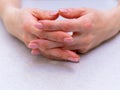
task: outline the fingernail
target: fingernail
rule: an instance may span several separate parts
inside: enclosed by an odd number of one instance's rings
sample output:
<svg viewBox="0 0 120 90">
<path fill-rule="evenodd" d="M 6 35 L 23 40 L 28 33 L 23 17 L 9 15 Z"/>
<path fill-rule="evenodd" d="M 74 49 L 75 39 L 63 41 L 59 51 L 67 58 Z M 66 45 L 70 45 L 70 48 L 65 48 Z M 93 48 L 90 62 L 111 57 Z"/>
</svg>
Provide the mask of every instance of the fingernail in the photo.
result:
<svg viewBox="0 0 120 90">
<path fill-rule="evenodd" d="M 28 48 L 34 49 L 39 48 L 37 44 L 30 44 L 29 43 Z"/>
<path fill-rule="evenodd" d="M 44 28 L 43 27 L 42 23 L 39 23 L 35 25 L 36 28 L 40 29 Z"/>
<path fill-rule="evenodd" d="M 54 11 L 50 12 L 50 15 L 53 16 L 58 14 L 58 11 Z"/>
<path fill-rule="evenodd" d="M 67 13 L 68 11 L 68 9 L 60 9 L 61 12 Z"/>
<path fill-rule="evenodd" d="M 31 51 L 31 54 L 34 55 L 40 55 L 40 52 L 38 51 Z"/>
<path fill-rule="evenodd" d="M 79 62 L 79 58 L 74 58 L 70 57 L 72 58 L 69 58 L 67 59 L 73 62 Z"/>
<path fill-rule="evenodd" d="M 73 38 L 71 37 L 69 38 L 64 38 L 64 42 L 69 42 L 67 43 L 72 42 L 73 42 Z"/>
</svg>

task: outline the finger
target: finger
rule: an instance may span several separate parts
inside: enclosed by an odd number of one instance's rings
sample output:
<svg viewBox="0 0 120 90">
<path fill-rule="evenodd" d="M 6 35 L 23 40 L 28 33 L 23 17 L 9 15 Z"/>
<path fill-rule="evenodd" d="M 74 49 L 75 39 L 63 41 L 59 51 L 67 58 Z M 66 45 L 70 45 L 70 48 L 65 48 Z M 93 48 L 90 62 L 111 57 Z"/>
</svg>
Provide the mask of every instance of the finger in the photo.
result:
<svg viewBox="0 0 120 90">
<path fill-rule="evenodd" d="M 59 31 L 55 31 L 57 32 L 46 32 L 42 33 L 42 34 L 41 38 L 42 36 L 45 40 L 46 39 L 57 42 L 62 42 L 71 43 L 73 40 L 72 36 L 65 32 Z"/>
<path fill-rule="evenodd" d="M 80 56 L 79 58 L 79 54 L 78 56 L 75 52 L 68 50 L 63 50 L 60 48 L 54 48 L 56 49 L 52 49 L 48 50 L 45 54 L 42 55 L 45 56 L 51 59 L 62 60 L 73 62 L 79 62 Z"/>
<path fill-rule="evenodd" d="M 34 25 L 39 21 L 35 20 L 37 19 L 32 16 L 28 15 L 26 18 L 25 16 L 25 20 L 23 22 L 23 30 L 27 33 L 35 35 L 37 37 L 39 33 L 40 35 L 41 31 L 42 30 L 38 30 Z"/>
<path fill-rule="evenodd" d="M 65 32 L 60 31 L 52 32 L 44 31 L 37 29 L 33 26 L 30 26 L 29 28 L 28 24 L 25 28 L 25 30 L 29 33 L 31 33 L 40 38 L 54 41 L 59 42 L 64 42 L 69 43 L 73 41 L 73 38 L 70 36 L 72 35 L 70 35 Z M 30 29 L 30 27 L 31 27 L 31 28 Z"/>
<path fill-rule="evenodd" d="M 40 38 L 49 40 L 57 42 L 62 42 L 71 43 L 73 40 L 72 36 L 65 32 L 60 31 L 52 32 L 46 32 L 42 31 L 44 32 L 38 33 L 40 32 L 36 33 L 39 38 L 40 36 Z"/>
<path fill-rule="evenodd" d="M 38 40 L 34 40 L 30 42 L 29 47 L 29 48 L 33 48 L 34 50 L 34 48 L 39 48 L 38 47 L 42 49 L 43 50 L 45 50 L 58 47 L 63 47 L 63 44 L 61 43 L 50 41 L 42 39 L 36 39 Z M 32 46 L 34 45 L 38 45 L 37 46 L 37 47 L 36 46 L 34 47 Z"/>
<path fill-rule="evenodd" d="M 23 22 L 23 26 L 22 26 L 24 30 L 35 35 L 37 35 L 35 34 L 39 32 L 40 34 L 40 31 L 37 31 L 37 29 L 34 25 L 39 22 L 36 20 L 39 18 L 41 18 L 41 20 L 46 19 L 53 20 L 51 19 L 55 19 L 59 16 L 56 14 L 59 14 L 54 12 L 48 11 L 43 10 L 45 11 L 42 10 L 34 9 L 32 11 L 30 10 L 33 15 L 33 17 L 31 14 L 27 13 L 23 16 L 25 18 Z M 50 14 L 50 12 L 51 12 L 51 13 Z M 52 16 L 51 17 L 51 15 L 52 15 Z M 40 27 L 40 24 L 39 25 Z"/>
<path fill-rule="evenodd" d="M 40 22 L 36 27 L 39 29 L 43 29 L 47 31 L 59 31 L 72 32 L 81 32 L 83 28 L 83 20 L 71 19 L 69 20 L 54 20 L 56 21 L 44 20 L 40 21 Z"/>
<path fill-rule="evenodd" d="M 32 44 L 30 47 L 30 44 L 29 46 L 30 41 L 37 39 L 36 36 L 33 35 L 29 33 L 26 33 L 23 38 L 23 40 L 26 46 L 31 49 L 32 46 L 33 51 L 32 49 L 31 54 L 34 55 L 39 55 L 40 54 L 40 50 L 38 48 L 40 47 L 36 44 Z"/>
<path fill-rule="evenodd" d="M 31 52 L 32 55 L 40 55 L 40 50 L 38 49 L 33 49 Z"/>
<path fill-rule="evenodd" d="M 67 18 L 71 19 L 80 17 L 80 16 L 84 15 L 84 14 L 86 10 L 87 9 L 79 8 L 70 8 L 66 9 L 61 9 L 59 10 L 59 14 L 64 17 Z"/>
<path fill-rule="evenodd" d="M 74 40 L 75 41 L 71 44 L 69 44 L 63 47 L 66 49 L 73 50 L 78 50 L 82 48 L 82 46 L 84 50 L 84 47 L 92 46 L 91 45 L 93 41 L 94 37 L 93 35 L 86 35 L 88 36 L 84 35 L 80 35 L 82 36 L 73 36 Z"/>
<path fill-rule="evenodd" d="M 57 42 L 60 42 L 71 43 L 73 40 L 72 36 L 65 32 L 59 31 L 53 32 L 49 32 L 41 31 L 33 27 L 35 29 L 33 30 L 34 29 L 29 29 L 29 32 L 33 33 L 34 35 L 42 39 L 45 39 Z"/>
<path fill-rule="evenodd" d="M 28 48 L 29 48 L 28 44 L 31 43 L 29 42 L 38 38 L 34 35 L 30 33 L 26 32 L 24 32 L 24 34 L 22 38 L 23 38 L 23 41 Z"/>
<path fill-rule="evenodd" d="M 60 48 L 56 48 L 54 47 L 58 47 L 60 46 L 55 43 L 56 44 L 52 43 L 47 44 L 49 43 L 43 40 L 39 40 L 39 42 L 36 40 L 30 43 L 39 43 L 39 47 L 40 53 L 49 58 L 60 59 L 74 62 L 78 62 L 79 60 L 79 56 L 74 52 L 68 50 L 64 50 L 63 48 L 63 50 Z M 35 48 L 34 51 L 33 49 L 31 53 L 34 54 L 36 54 L 38 51 L 37 49 L 37 52 L 36 52 Z M 53 49 L 48 49 L 51 48 Z M 48 46 L 49 45 L 51 46 Z"/>
<path fill-rule="evenodd" d="M 46 32 L 38 29 L 34 26 L 33 25 L 34 22 L 29 23 L 31 22 L 27 23 L 25 23 L 24 28 L 24 29 L 27 33 L 31 33 L 36 36 L 40 38 L 46 39 L 58 42 L 67 42 L 68 43 L 73 41 L 73 38 L 70 36 L 72 35 L 70 35 L 65 32 L 60 31 L 52 32 Z"/>
<path fill-rule="evenodd" d="M 39 46 L 37 43 L 31 43 L 31 41 L 28 45 L 28 48 L 32 49 L 36 49 L 40 47 Z M 33 41 L 33 40 L 32 39 L 32 41 Z"/>
<path fill-rule="evenodd" d="M 32 10 L 32 14 L 40 20 L 45 20 L 43 19 L 52 20 L 56 20 L 54 19 L 58 18 L 59 14 L 58 11 L 53 11 L 47 10 L 33 9 Z"/>
</svg>

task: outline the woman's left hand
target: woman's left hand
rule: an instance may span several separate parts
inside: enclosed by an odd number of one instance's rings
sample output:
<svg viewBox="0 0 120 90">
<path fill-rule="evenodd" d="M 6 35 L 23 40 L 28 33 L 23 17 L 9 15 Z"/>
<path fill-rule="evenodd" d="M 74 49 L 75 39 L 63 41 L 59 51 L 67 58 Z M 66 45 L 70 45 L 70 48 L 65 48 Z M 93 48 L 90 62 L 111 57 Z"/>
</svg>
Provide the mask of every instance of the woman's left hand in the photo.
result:
<svg viewBox="0 0 120 90">
<path fill-rule="evenodd" d="M 119 31 L 120 20 L 118 19 L 120 15 L 119 13 L 119 16 L 116 12 L 119 10 L 115 9 L 114 9 L 110 11 L 100 11 L 92 9 L 85 8 L 81 8 L 73 9 L 75 8 L 72 8 L 68 9 L 60 9 L 60 12 L 59 10 L 60 15 L 66 18 L 68 18 L 67 20 L 63 20 L 51 21 L 47 20 L 43 21 L 40 22 L 44 25 L 43 29 L 49 31 L 60 31 L 69 32 L 73 32 L 73 36 L 74 40 L 71 44 L 65 44 L 63 48 L 72 50 L 76 50 L 81 53 L 83 53 L 87 52 L 91 49 L 99 45 L 105 41 L 109 39 L 118 33 Z"/>
</svg>

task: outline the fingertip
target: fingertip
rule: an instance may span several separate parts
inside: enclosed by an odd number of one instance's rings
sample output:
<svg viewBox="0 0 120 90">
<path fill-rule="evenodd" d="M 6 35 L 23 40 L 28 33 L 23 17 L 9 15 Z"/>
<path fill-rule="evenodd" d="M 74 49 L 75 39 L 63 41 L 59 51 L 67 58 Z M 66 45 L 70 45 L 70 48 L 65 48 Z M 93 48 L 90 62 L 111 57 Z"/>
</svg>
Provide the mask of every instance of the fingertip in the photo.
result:
<svg viewBox="0 0 120 90">
<path fill-rule="evenodd" d="M 69 43 L 73 42 L 73 38 L 71 37 L 67 37 L 69 38 L 64 38 L 64 42 Z"/>
<path fill-rule="evenodd" d="M 54 20 L 58 18 L 59 16 L 59 12 L 57 11 L 51 11 L 49 14 L 51 20 Z"/>
<path fill-rule="evenodd" d="M 66 60 L 73 62 L 79 62 L 80 58 L 81 57 L 74 52 L 69 50 L 68 50 L 67 51 L 69 55 L 68 59 Z"/>
<path fill-rule="evenodd" d="M 49 15 L 52 16 L 54 16 L 58 14 L 58 11 L 51 11 Z"/>
<path fill-rule="evenodd" d="M 40 20 L 46 20 L 44 19 L 52 20 L 56 20 L 54 19 L 58 18 L 59 14 L 58 11 L 54 11 L 46 10 L 41 10 L 37 9 L 32 11 L 35 13 L 33 13 L 35 17 L 36 17 Z"/>
<path fill-rule="evenodd" d="M 40 51 L 37 49 L 33 49 L 31 52 L 32 55 L 40 55 Z"/>
<path fill-rule="evenodd" d="M 79 63 L 79 59 L 81 58 L 74 58 L 70 57 L 72 58 L 68 58 L 68 60 L 75 63 Z"/>
<path fill-rule="evenodd" d="M 40 23 L 35 24 L 34 26 L 40 30 L 43 28 L 43 24 L 39 22 Z"/>
<path fill-rule="evenodd" d="M 69 10 L 67 9 L 62 9 L 64 8 L 60 9 L 59 8 L 59 12 L 64 13 L 68 13 Z"/>
<path fill-rule="evenodd" d="M 30 43 L 28 46 L 28 48 L 35 49 L 39 47 L 36 43 Z"/>
<path fill-rule="evenodd" d="M 59 9 L 59 14 L 64 17 L 67 18 L 71 18 L 70 15 L 69 10 L 67 9 Z"/>
<path fill-rule="evenodd" d="M 83 13 L 85 10 L 81 8 L 70 8 L 66 9 L 59 9 L 59 14 L 64 17 L 67 18 L 71 19 L 80 17 Z"/>
</svg>

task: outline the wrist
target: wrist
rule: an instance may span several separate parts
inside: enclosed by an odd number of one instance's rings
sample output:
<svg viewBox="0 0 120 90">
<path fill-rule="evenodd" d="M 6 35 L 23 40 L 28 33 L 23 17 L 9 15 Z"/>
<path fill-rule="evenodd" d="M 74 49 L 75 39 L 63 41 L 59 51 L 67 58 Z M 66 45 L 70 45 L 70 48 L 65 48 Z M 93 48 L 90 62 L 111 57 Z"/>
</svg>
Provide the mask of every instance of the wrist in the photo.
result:
<svg viewBox="0 0 120 90">
<path fill-rule="evenodd" d="M 2 15 L 2 20 L 4 24 L 4 26 L 5 26 L 7 31 L 12 35 L 20 39 L 21 41 L 20 33 L 17 32 L 20 32 L 16 29 L 13 28 L 16 28 L 17 23 L 19 25 L 18 21 L 16 20 L 20 20 L 20 9 L 12 7 L 10 7 L 6 9 L 3 16 Z"/>
<path fill-rule="evenodd" d="M 118 6 L 109 11 L 108 15 L 109 17 L 109 22 L 113 23 L 110 25 L 114 28 L 113 29 L 119 32 L 120 30 L 120 6 Z"/>
<path fill-rule="evenodd" d="M 117 15 L 118 13 L 118 22 L 119 20 L 118 27 L 120 33 L 120 1 L 118 7 L 115 8 L 117 8 L 116 13 Z"/>
<path fill-rule="evenodd" d="M 117 6 L 115 11 L 117 22 L 116 20 L 118 27 L 119 32 L 120 30 L 120 4 L 118 7 Z M 115 17 L 114 16 L 114 18 L 115 18 Z"/>
<path fill-rule="evenodd" d="M 9 5 L 3 9 L 0 13 L 0 16 L 3 21 L 6 17 L 9 17 L 9 13 L 14 12 L 20 9 Z"/>
<path fill-rule="evenodd" d="M 1 0 L 0 3 L 0 17 L 2 18 L 4 15 L 7 9 L 9 9 L 9 7 L 18 8 L 20 8 L 21 4 L 21 2 L 20 4 L 21 0 Z"/>
</svg>

